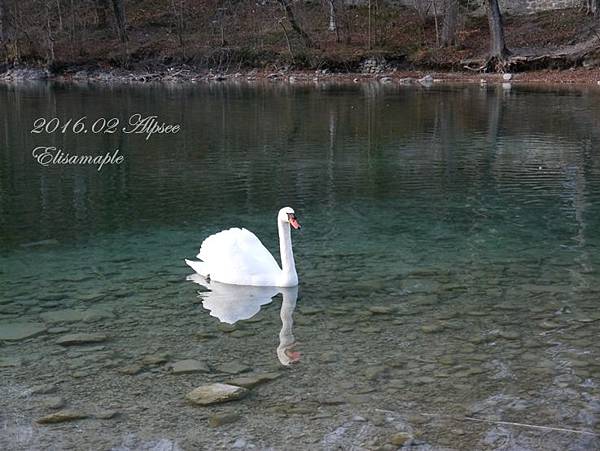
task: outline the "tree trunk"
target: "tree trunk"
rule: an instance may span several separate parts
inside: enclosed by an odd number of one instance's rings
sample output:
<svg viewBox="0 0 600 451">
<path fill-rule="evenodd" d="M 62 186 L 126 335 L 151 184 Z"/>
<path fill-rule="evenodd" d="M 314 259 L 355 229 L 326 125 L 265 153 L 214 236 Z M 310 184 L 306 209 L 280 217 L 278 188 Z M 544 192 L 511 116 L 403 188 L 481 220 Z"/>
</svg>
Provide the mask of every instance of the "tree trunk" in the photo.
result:
<svg viewBox="0 0 600 451">
<path fill-rule="evenodd" d="M 72 45 L 72 49 L 76 48 L 74 46 L 76 22 L 75 19 L 75 9 L 74 0 L 70 0 L 70 11 L 71 15 L 70 20 L 70 31 L 69 29 L 71 43 Z"/>
<path fill-rule="evenodd" d="M 368 0 L 368 50 L 371 50 L 372 45 L 371 34 L 371 5 L 371 0 Z"/>
<path fill-rule="evenodd" d="M 52 34 L 51 21 L 50 0 L 46 0 L 45 10 L 46 14 L 46 24 L 45 29 L 46 27 L 47 49 L 48 53 L 47 54 L 47 64 L 50 65 L 54 62 L 55 57 L 54 48 L 54 38 Z"/>
<path fill-rule="evenodd" d="M 441 43 L 442 47 L 448 47 L 456 44 L 456 33 L 458 22 L 459 5 L 457 0 L 446 0 L 444 4 L 444 17 L 443 21 Z"/>
<path fill-rule="evenodd" d="M 440 37 L 438 19 L 436 0 L 432 0 L 432 4 L 434 20 L 435 29 L 436 43 L 436 47 L 440 48 Z"/>
<path fill-rule="evenodd" d="M 510 53 L 506 47 L 503 26 L 503 22 L 498 3 L 498 0 L 487 0 L 488 10 L 488 19 L 490 31 L 491 44 L 490 47 L 490 60 L 495 60 L 499 62 L 505 60 Z"/>
<path fill-rule="evenodd" d="M 328 30 L 333 32 L 337 30 L 336 17 L 335 11 L 334 0 L 328 0 L 329 12 L 329 25 Z"/>
<path fill-rule="evenodd" d="M 182 55 L 185 59 L 185 43 L 183 35 L 184 25 L 184 17 L 183 13 L 184 7 L 184 0 L 180 0 L 178 9 L 175 0 L 172 0 L 171 2 L 173 14 L 175 22 L 175 26 L 181 50 L 182 50 Z"/>
<path fill-rule="evenodd" d="M 96 12 L 98 19 L 98 28 L 105 28 L 107 25 L 107 17 L 106 12 L 109 7 L 108 0 L 95 0 L 95 6 Z"/>
<path fill-rule="evenodd" d="M 13 61 L 18 62 L 20 61 L 21 53 L 20 41 L 19 40 L 21 33 L 22 15 L 21 9 L 19 7 L 19 2 L 14 2 L 14 8 L 11 14 L 9 41 L 8 41 L 12 50 L 12 57 Z M 7 8 L 8 10 L 8 3 Z"/>
<path fill-rule="evenodd" d="M 63 30 L 63 26 L 62 11 L 60 0 L 56 0 L 57 10 L 59 22 L 59 30 L 61 31 Z"/>
<path fill-rule="evenodd" d="M 7 13 L 6 15 L 7 10 L 5 2 L 7 0 L 0 0 L 0 41 L 4 43 L 6 31 L 6 29 Z"/>
<path fill-rule="evenodd" d="M 122 43 L 126 43 L 128 39 L 126 31 L 126 19 L 124 7 L 123 0 L 112 0 L 115 18 L 116 20 L 119 37 Z"/>
<path fill-rule="evenodd" d="M 287 18 L 294 31 L 300 35 L 303 40 L 306 47 L 314 47 L 314 44 L 311 39 L 305 31 L 301 28 L 296 19 L 292 9 L 288 1 L 290 0 L 278 0 L 284 10 Z"/>
</svg>

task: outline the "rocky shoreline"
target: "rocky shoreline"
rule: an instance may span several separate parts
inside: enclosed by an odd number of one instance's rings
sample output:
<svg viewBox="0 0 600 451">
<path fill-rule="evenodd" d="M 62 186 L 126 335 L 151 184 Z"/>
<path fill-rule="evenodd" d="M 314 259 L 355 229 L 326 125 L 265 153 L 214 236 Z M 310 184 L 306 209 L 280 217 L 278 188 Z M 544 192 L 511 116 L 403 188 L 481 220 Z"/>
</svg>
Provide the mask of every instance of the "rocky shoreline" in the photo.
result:
<svg viewBox="0 0 600 451">
<path fill-rule="evenodd" d="M 0 81 L 14 83 L 37 81 L 72 82 L 79 83 L 126 83 L 139 84 L 158 83 L 181 84 L 193 83 L 254 82 L 304 83 L 326 82 L 343 83 L 377 83 L 408 85 L 427 85 L 435 83 L 519 83 L 549 85 L 577 85 L 600 86 L 600 69 L 549 70 L 517 73 L 513 74 L 427 71 L 422 70 L 404 71 L 381 64 L 374 65 L 364 64 L 359 72 L 333 72 L 327 69 L 312 71 L 298 71 L 285 68 L 276 70 L 253 69 L 245 72 L 225 73 L 210 70 L 176 66 L 154 71 L 127 70 L 119 68 L 109 69 L 85 69 L 54 73 L 45 68 L 25 67 L 11 68 L 0 73 Z"/>
</svg>

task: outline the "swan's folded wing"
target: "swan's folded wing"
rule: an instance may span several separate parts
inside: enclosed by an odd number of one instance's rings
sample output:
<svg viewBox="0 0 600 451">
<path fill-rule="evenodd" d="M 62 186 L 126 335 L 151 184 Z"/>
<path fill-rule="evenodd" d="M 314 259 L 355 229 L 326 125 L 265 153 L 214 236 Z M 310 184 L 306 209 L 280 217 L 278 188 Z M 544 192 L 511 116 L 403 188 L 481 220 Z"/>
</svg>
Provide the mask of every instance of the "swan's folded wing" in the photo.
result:
<svg viewBox="0 0 600 451">
<path fill-rule="evenodd" d="M 245 229 L 232 228 L 210 236 L 203 241 L 198 258 L 207 263 L 210 268 L 210 278 L 226 283 L 252 285 L 257 283 L 266 284 L 274 283 L 281 270 L 271 254 L 253 233 Z"/>
</svg>

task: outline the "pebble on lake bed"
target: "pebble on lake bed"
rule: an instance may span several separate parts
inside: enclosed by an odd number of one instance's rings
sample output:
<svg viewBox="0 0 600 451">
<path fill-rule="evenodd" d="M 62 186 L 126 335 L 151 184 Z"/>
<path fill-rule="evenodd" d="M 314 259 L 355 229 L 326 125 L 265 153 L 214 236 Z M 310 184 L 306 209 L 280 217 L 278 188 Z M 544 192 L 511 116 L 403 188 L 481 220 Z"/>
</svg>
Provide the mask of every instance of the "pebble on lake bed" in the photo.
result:
<svg viewBox="0 0 600 451">
<path fill-rule="evenodd" d="M 210 368 L 204 363 L 193 359 L 187 359 L 189 360 L 184 360 L 173 363 L 170 367 L 172 374 L 179 374 L 200 373 L 198 372 L 206 373 L 210 372 Z"/>
<path fill-rule="evenodd" d="M 144 356 L 142 360 L 142 363 L 146 365 L 159 365 L 167 362 L 170 358 L 170 354 L 166 352 L 162 352 L 160 353 L 152 354 Z"/>
<path fill-rule="evenodd" d="M 219 383 L 215 383 L 198 387 L 187 394 L 186 399 L 194 404 L 204 406 L 236 400 L 244 398 L 250 391 L 242 387 Z"/>
<path fill-rule="evenodd" d="M 77 322 L 93 322 L 105 319 L 110 319 L 114 318 L 114 314 L 110 311 L 99 309 L 90 309 L 86 310 L 72 309 L 65 309 L 61 310 L 58 310 L 46 312 L 40 315 L 44 321 L 51 323 L 60 323 L 64 322 L 68 323 Z"/>
<path fill-rule="evenodd" d="M 44 399 L 43 398 L 42 403 L 43 407 L 50 409 L 60 409 L 64 407 L 65 405 L 65 401 L 63 398 L 59 397 L 48 397 Z"/>
<path fill-rule="evenodd" d="M 56 392 L 57 388 L 55 384 L 44 384 L 46 385 L 42 385 L 36 386 L 30 389 L 27 393 L 30 395 L 48 394 Z"/>
<path fill-rule="evenodd" d="M 401 432 L 393 435 L 390 439 L 390 443 L 393 445 L 398 446 L 402 446 L 408 441 L 412 439 L 411 435 L 407 433 L 403 432 Z"/>
<path fill-rule="evenodd" d="M 88 418 L 87 414 L 75 411 L 65 410 L 61 410 L 38 419 L 35 421 L 39 424 L 51 424 L 71 421 Z"/>
<path fill-rule="evenodd" d="M 381 315 L 389 314 L 393 313 L 395 310 L 395 308 L 390 306 L 371 306 L 366 309 L 372 314 L 383 314 Z"/>
<path fill-rule="evenodd" d="M 235 362 L 230 362 L 219 365 L 216 368 L 217 371 L 221 373 L 234 374 L 238 374 L 248 372 L 252 370 L 252 368 L 246 365 L 239 362 L 233 361 Z"/>
<path fill-rule="evenodd" d="M 0 341 L 4 340 L 7 341 L 18 341 L 37 336 L 45 332 L 47 328 L 44 324 L 38 323 L 13 323 L 11 324 L 0 324 Z"/>
<path fill-rule="evenodd" d="M 106 335 L 98 333 L 78 333 L 61 336 L 55 343 L 64 346 L 78 345 L 81 344 L 96 343 L 105 341 L 109 338 Z"/>
<path fill-rule="evenodd" d="M 110 419 L 114 418 L 119 415 L 119 412 L 118 412 L 114 410 L 102 410 L 94 414 L 94 418 L 99 419 Z"/>
<path fill-rule="evenodd" d="M 18 358 L 10 357 L 3 357 L 5 358 L 0 358 L 0 368 L 20 367 L 23 363 L 22 359 Z"/>
<path fill-rule="evenodd" d="M 238 421 L 242 417 L 238 414 L 234 413 L 226 414 L 219 415 L 219 414 L 209 417 L 208 421 L 209 427 L 217 427 L 228 424 Z"/>
<path fill-rule="evenodd" d="M 252 388 L 260 384 L 277 379 L 282 375 L 279 373 L 258 373 L 250 375 L 238 377 L 234 379 L 228 381 L 227 384 L 247 388 Z"/>
<path fill-rule="evenodd" d="M 144 369 L 145 368 L 141 365 L 137 364 L 132 364 L 119 368 L 118 371 L 119 373 L 127 375 L 135 375 L 143 371 Z"/>
</svg>

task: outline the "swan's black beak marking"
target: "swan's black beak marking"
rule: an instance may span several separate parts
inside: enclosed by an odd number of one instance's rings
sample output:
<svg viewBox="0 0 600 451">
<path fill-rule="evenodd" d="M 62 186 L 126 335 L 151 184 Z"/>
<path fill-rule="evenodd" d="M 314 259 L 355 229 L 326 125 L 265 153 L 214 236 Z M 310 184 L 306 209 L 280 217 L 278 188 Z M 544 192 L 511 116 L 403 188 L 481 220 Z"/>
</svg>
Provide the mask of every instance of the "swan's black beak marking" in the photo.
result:
<svg viewBox="0 0 600 451">
<path fill-rule="evenodd" d="M 300 229 L 301 227 L 294 213 L 288 213 L 288 220 L 291 226 L 295 229 Z"/>
</svg>

